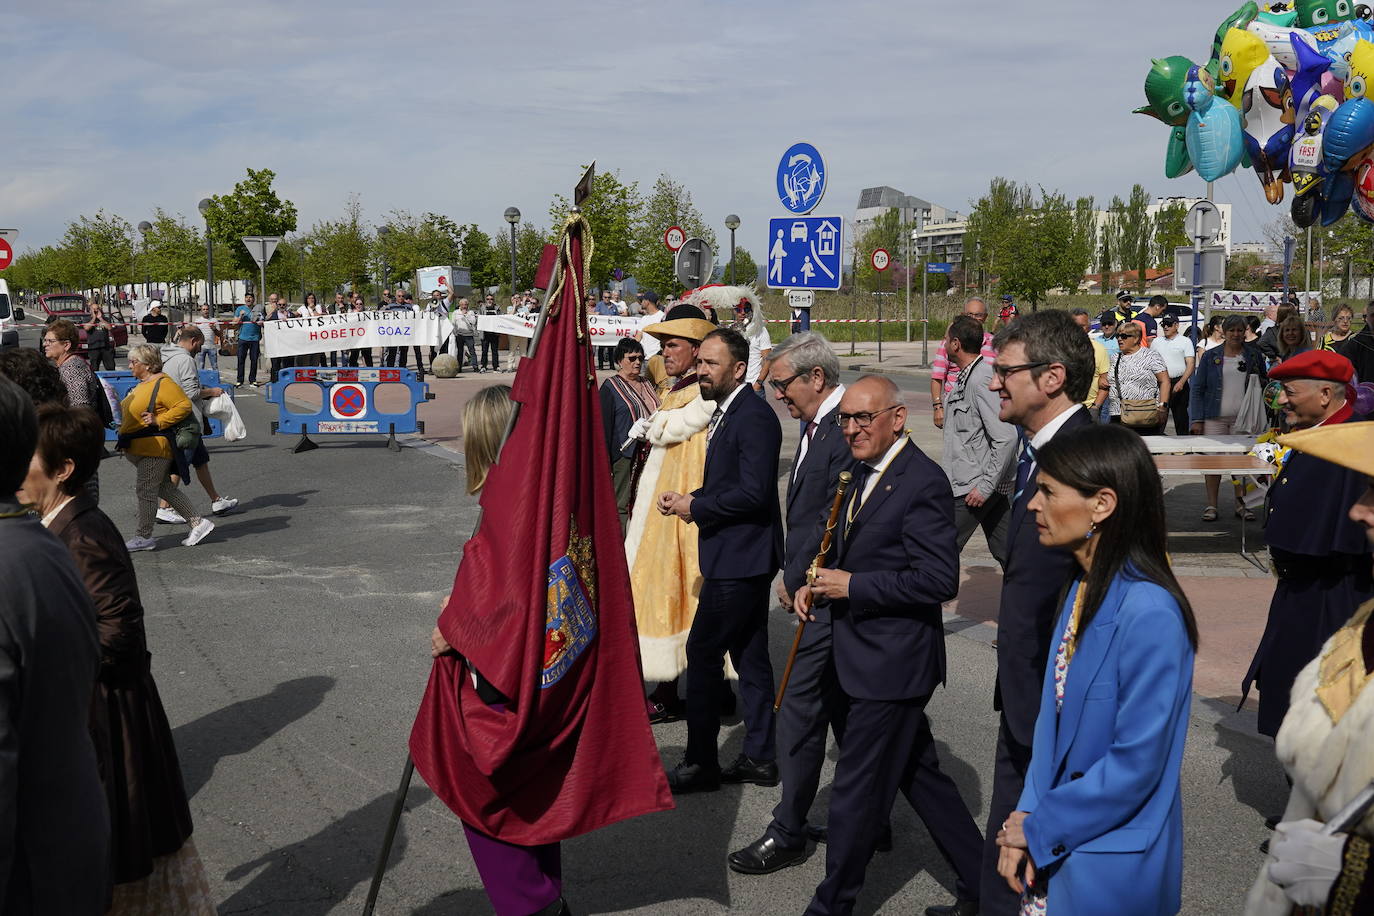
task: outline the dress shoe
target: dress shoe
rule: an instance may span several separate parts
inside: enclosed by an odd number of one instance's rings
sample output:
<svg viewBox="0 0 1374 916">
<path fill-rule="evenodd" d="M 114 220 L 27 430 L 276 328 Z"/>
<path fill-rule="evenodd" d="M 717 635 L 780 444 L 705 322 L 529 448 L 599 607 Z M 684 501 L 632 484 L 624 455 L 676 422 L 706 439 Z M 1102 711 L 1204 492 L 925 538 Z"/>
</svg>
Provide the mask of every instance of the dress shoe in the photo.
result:
<svg viewBox="0 0 1374 916">
<path fill-rule="evenodd" d="M 978 916 L 979 910 L 979 900 L 956 900 L 953 904 L 932 906 L 925 909 L 925 916 Z"/>
<path fill-rule="evenodd" d="M 780 780 L 778 768 L 775 761 L 755 761 L 742 754 L 720 773 L 720 781 L 726 783 L 750 783 L 761 786 L 771 787 L 778 785 Z"/>
<path fill-rule="evenodd" d="M 708 770 L 700 765 L 683 763 L 666 773 L 670 790 L 676 795 L 719 790 L 721 782 L 721 775 L 719 771 Z"/>
<path fill-rule="evenodd" d="M 659 724 L 680 721 L 684 716 L 685 711 L 682 704 L 668 704 L 651 701 L 649 703 L 649 724 Z"/>
<path fill-rule="evenodd" d="M 890 823 L 882 828 L 875 846 L 875 852 L 890 852 L 893 848 L 893 838 Z M 824 825 L 807 825 L 807 835 L 812 841 L 818 844 L 826 844 L 828 837 L 828 828 Z"/>
<path fill-rule="evenodd" d="M 728 855 L 728 866 L 734 871 L 744 874 L 757 875 L 768 874 L 789 866 L 800 864 L 807 858 L 806 847 L 796 848 L 783 847 L 774 837 L 766 835 L 744 848 Z"/>
</svg>

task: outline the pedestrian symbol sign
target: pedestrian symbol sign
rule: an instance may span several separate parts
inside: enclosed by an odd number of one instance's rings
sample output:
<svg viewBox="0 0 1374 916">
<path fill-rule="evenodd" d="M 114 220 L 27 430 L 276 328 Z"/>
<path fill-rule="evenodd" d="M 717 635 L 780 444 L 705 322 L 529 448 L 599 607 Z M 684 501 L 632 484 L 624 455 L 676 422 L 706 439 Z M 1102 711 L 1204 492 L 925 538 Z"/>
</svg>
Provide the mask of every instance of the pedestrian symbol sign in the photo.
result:
<svg viewBox="0 0 1374 916">
<path fill-rule="evenodd" d="M 784 153 L 779 163 L 776 175 L 777 192 L 784 207 L 790 212 L 803 215 L 811 212 L 819 203 L 824 193 L 826 184 L 826 167 L 818 150 L 809 143 L 802 142 L 795 144 Z"/>
<path fill-rule="evenodd" d="M 767 286 L 771 288 L 814 289 L 836 290 L 840 288 L 843 247 L 842 237 L 843 219 L 839 217 L 800 216 L 770 219 L 769 232 Z"/>
</svg>

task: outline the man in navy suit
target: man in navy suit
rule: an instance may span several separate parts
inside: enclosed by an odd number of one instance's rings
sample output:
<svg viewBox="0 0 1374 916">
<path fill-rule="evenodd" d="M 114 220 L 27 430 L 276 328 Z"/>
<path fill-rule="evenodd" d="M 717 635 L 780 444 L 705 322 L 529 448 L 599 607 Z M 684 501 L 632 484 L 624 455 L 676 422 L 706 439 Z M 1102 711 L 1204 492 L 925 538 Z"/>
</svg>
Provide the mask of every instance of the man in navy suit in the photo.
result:
<svg viewBox="0 0 1374 916">
<path fill-rule="evenodd" d="M 784 607 L 791 608 L 793 595 L 806 581 L 806 573 L 819 548 L 840 472 L 853 464 L 849 446 L 834 419 L 846 387 L 839 382 L 840 365 L 828 341 L 816 332 L 799 332 L 773 348 L 769 381 L 775 396 L 804 425 L 788 481 L 785 505 L 787 525 L 783 571 L 777 597 Z M 784 702 L 777 714 L 778 762 L 783 792 L 764 836 L 727 857 L 730 868 L 743 874 L 766 874 L 804 860 L 807 854 L 808 814 L 817 792 L 825 755 L 827 724 L 841 739 L 843 720 L 833 718 L 837 688 L 830 664 L 831 641 L 829 608 L 816 608 L 799 646 Z"/>
<path fill-rule="evenodd" d="M 811 622 L 814 602 L 829 601 L 832 624 L 830 657 L 845 718 L 844 737 L 835 771 L 829 816 L 826 873 L 806 911 L 809 916 L 842 916 L 852 911 L 880 833 L 898 789 L 905 795 L 956 872 L 956 893 L 976 911 L 981 840 L 974 822 L 953 781 L 941 771 L 925 708 L 936 687 L 945 681 L 946 663 L 941 604 L 957 595 L 959 572 L 951 486 L 943 471 L 910 440 L 905 431 L 906 409 L 896 385 L 884 377 L 865 376 L 845 392 L 836 415 L 855 459 L 852 493 L 845 501 L 830 564 L 797 591 L 793 608 Z"/>
<path fill-rule="evenodd" d="M 716 790 L 722 782 L 749 782 L 770 787 L 778 783 L 772 703 L 774 683 L 767 642 L 768 586 L 781 564 L 783 543 L 777 488 L 781 427 L 771 407 L 751 394 L 741 397 L 750 348 L 744 337 L 732 329 L 718 329 L 706 335 L 698 351 L 697 371 L 703 399 L 717 403 L 709 424 L 703 486 L 690 494 L 664 492 L 657 498 L 660 511 L 699 526 L 699 564 L 704 579 L 686 647 L 688 743 L 682 764 L 667 774 L 674 793 Z M 745 737 L 742 755 L 728 768 L 720 770 L 717 745 L 721 693 L 724 688 L 724 658 L 728 651 L 739 677 Z"/>
<path fill-rule="evenodd" d="M 1000 419 L 1020 426 L 1022 441 L 1010 514 L 998 626 L 998 664 L 994 703 L 1001 716 L 982 865 L 982 913 L 1009 916 L 1020 913 L 1019 899 L 997 872 L 999 853 L 995 835 L 1018 804 L 1029 763 L 1045 668 L 1062 589 L 1078 570 L 1072 554 L 1040 545 L 1034 515 L 1025 510 L 1036 489 L 1037 467 L 1034 454 L 1061 431 L 1093 422 L 1082 404 L 1096 378 L 1093 345 L 1066 311 L 1045 311 L 1022 316 L 997 334 L 993 344 L 997 352 L 990 387 L 1001 399 Z"/>
</svg>

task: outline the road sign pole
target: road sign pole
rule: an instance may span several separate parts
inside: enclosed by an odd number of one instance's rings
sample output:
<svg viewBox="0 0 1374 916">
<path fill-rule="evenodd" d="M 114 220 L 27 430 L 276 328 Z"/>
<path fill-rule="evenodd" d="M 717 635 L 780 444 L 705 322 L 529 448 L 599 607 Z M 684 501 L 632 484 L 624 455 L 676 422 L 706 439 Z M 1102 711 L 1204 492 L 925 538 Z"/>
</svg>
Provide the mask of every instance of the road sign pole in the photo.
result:
<svg viewBox="0 0 1374 916">
<path fill-rule="evenodd" d="M 1199 311 L 1201 299 L 1201 282 L 1203 235 L 1194 235 L 1194 242 L 1192 288 L 1191 294 L 1193 318 L 1193 328 L 1199 335 L 1197 343 L 1201 346 L 1201 326 L 1199 322 Z"/>
<path fill-rule="evenodd" d="M 877 303 L 878 349 L 877 347 L 878 358 L 878 362 L 881 363 L 883 359 L 882 351 L 883 339 L 882 295 L 875 294 Z"/>
<path fill-rule="evenodd" d="M 857 239 L 855 239 L 852 260 L 851 320 L 851 349 L 850 356 L 856 355 L 857 327 L 856 321 L 857 313 L 858 276 L 857 269 Z"/>
<path fill-rule="evenodd" d="M 912 259 L 912 246 L 911 229 L 907 230 L 907 249 L 905 265 L 906 272 L 905 285 L 906 300 L 905 329 L 905 342 L 910 343 L 912 338 L 911 327 L 911 279 L 910 274 Z"/>
<path fill-rule="evenodd" d="M 927 265 L 923 265 L 922 302 L 922 363 L 923 367 L 929 366 L 928 345 L 928 332 L 929 328 L 928 317 L 928 272 Z"/>
</svg>

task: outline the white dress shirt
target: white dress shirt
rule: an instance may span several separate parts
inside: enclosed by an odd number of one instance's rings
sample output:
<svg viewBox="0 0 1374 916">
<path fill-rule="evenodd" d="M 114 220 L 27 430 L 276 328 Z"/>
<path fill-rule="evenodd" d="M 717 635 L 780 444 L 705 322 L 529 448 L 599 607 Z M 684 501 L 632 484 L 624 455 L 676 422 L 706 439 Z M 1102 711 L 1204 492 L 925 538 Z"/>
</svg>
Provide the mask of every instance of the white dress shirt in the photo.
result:
<svg viewBox="0 0 1374 916">
<path fill-rule="evenodd" d="M 822 402 L 818 408 L 812 422 L 819 423 L 827 414 L 836 409 L 844 393 L 846 387 L 840 383 Z M 800 447 L 792 473 L 794 481 L 809 451 L 810 438 L 803 432 Z"/>
</svg>

